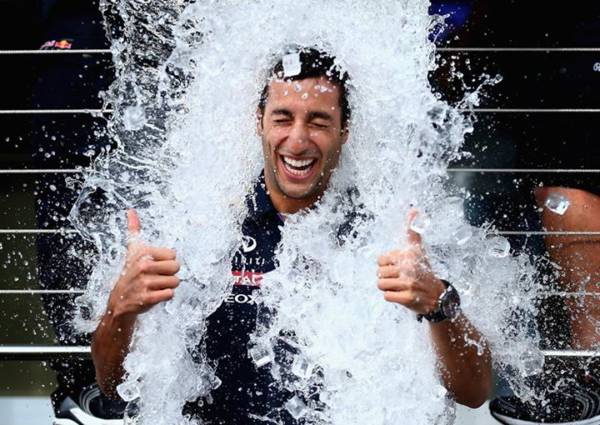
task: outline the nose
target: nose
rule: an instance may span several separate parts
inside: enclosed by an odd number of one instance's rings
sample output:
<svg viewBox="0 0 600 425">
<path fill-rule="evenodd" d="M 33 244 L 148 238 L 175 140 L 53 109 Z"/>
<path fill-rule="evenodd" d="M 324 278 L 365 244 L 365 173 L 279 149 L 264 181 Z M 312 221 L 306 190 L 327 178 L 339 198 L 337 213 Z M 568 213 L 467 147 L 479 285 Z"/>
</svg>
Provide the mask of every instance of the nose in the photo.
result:
<svg viewBox="0 0 600 425">
<path fill-rule="evenodd" d="M 308 141 L 309 137 L 309 132 L 308 127 L 305 123 L 300 120 L 296 120 L 293 125 L 288 136 L 289 141 L 294 144 L 303 145 Z"/>
</svg>

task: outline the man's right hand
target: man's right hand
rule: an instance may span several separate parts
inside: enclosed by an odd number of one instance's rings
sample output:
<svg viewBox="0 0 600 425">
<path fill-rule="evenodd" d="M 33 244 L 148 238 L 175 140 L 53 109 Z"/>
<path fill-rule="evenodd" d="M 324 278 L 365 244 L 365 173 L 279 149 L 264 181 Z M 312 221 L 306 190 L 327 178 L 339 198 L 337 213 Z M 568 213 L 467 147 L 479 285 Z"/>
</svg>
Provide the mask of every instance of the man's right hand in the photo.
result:
<svg viewBox="0 0 600 425">
<path fill-rule="evenodd" d="M 140 241 L 140 220 L 135 210 L 130 208 L 127 212 L 128 230 L 128 245 L 125 265 L 118 280 L 111 293 L 108 304 L 108 313 L 116 317 L 134 317 L 147 311 L 156 304 L 171 299 L 174 295 L 174 289 L 178 286 L 180 281 L 176 274 L 180 270 L 180 265 L 176 258 L 174 249 L 149 246 Z"/>
</svg>

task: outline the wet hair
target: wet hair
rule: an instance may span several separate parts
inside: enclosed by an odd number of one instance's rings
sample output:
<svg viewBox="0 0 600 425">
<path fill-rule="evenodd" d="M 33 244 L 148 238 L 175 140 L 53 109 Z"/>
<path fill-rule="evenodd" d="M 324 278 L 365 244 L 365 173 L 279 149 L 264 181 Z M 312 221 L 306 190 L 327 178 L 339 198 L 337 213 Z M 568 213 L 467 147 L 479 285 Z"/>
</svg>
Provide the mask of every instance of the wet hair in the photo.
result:
<svg viewBox="0 0 600 425">
<path fill-rule="evenodd" d="M 288 53 L 298 53 L 300 61 L 300 72 L 295 75 L 285 77 L 284 72 L 283 58 L 280 58 L 271 69 L 269 73 L 269 78 L 262 91 L 258 105 L 261 115 L 263 116 L 269 93 L 269 84 L 272 79 L 280 79 L 284 81 L 296 81 L 311 78 L 318 78 L 323 77 L 331 83 L 336 85 L 339 90 L 339 104 L 341 112 L 341 126 L 342 130 L 346 130 L 350 117 L 350 110 L 347 97 L 347 83 L 349 79 L 348 74 L 335 64 L 335 57 L 313 48 L 297 48 Z"/>
</svg>

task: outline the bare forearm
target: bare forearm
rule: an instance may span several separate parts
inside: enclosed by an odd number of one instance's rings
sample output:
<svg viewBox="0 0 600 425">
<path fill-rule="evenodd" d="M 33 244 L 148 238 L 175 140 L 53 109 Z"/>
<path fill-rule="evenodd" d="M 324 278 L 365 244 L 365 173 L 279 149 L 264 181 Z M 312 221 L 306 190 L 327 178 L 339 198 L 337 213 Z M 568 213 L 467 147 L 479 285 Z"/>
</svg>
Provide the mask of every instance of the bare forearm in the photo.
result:
<svg viewBox="0 0 600 425">
<path fill-rule="evenodd" d="M 109 310 L 104 316 L 93 335 L 91 348 L 92 352 L 92 357 L 95 367 L 97 383 L 102 391 L 108 396 L 116 398 L 116 387 L 120 382 L 124 374 L 123 365 L 124 359 L 128 352 L 135 321 L 135 316 L 115 316 Z"/>
<path fill-rule="evenodd" d="M 489 350 L 486 343 L 481 336 L 462 314 L 453 321 L 446 321 L 431 324 L 431 331 L 432 339 L 440 364 L 443 381 L 445 386 L 452 394 L 458 403 L 471 407 L 479 407 L 487 398 L 491 391 L 492 384 L 491 361 Z M 472 341 L 478 342 L 474 346 Z"/>
</svg>

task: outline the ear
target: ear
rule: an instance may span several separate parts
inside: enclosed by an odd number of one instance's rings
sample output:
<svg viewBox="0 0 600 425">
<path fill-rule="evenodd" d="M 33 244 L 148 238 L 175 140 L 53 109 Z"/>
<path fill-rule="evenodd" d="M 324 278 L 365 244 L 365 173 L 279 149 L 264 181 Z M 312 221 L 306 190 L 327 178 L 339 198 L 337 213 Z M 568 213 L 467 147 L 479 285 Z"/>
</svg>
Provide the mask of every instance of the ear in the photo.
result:
<svg viewBox="0 0 600 425">
<path fill-rule="evenodd" d="M 342 144 L 345 144 L 347 142 L 349 135 L 349 127 L 347 123 L 345 127 L 341 129 L 341 138 Z"/>
<path fill-rule="evenodd" d="M 260 109 L 261 108 L 257 108 L 256 111 L 256 130 L 258 135 L 262 136 L 263 132 L 263 114 Z"/>
</svg>

